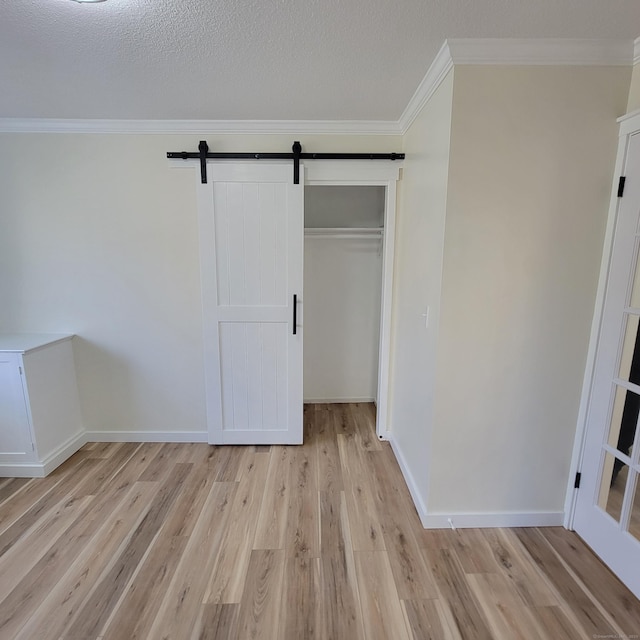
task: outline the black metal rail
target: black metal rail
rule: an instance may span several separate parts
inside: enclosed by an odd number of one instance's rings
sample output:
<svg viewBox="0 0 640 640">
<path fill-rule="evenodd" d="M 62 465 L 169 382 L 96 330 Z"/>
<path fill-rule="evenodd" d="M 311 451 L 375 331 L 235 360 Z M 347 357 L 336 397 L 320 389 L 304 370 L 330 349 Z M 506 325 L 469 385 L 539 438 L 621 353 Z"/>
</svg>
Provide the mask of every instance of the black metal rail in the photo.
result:
<svg viewBox="0 0 640 640">
<path fill-rule="evenodd" d="M 299 184 L 299 166 L 300 160 L 310 159 L 315 160 L 402 160 L 406 157 L 404 153 L 303 153 L 301 145 L 299 141 L 294 142 L 291 153 L 249 152 L 211 152 L 206 141 L 200 141 L 197 152 L 167 152 L 167 158 L 174 159 L 200 159 L 201 179 L 202 184 L 207 184 L 207 174 L 206 163 L 207 159 L 224 159 L 271 160 L 276 159 L 293 160 L 294 184 Z"/>
</svg>

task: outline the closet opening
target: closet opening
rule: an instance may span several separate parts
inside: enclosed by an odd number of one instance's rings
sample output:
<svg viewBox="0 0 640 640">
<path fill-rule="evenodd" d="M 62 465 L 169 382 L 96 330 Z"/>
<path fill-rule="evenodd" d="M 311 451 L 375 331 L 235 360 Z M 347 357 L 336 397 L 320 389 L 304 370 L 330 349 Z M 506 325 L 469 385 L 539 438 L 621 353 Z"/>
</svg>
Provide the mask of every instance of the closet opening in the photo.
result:
<svg viewBox="0 0 640 640">
<path fill-rule="evenodd" d="M 383 250 L 386 196 L 386 187 L 377 185 L 309 185 L 305 187 L 304 218 L 304 345 L 303 388 L 305 404 L 363 403 L 372 405 L 368 408 L 375 415 L 378 404 L 380 365 L 380 349 L 384 254 Z"/>
</svg>

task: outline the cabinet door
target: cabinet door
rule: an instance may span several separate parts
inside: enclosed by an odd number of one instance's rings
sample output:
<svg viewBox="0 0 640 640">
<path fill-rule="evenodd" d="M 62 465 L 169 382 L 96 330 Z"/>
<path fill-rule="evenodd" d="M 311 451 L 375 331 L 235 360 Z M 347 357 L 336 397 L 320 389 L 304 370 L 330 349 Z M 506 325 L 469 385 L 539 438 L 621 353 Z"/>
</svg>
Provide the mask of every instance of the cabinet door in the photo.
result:
<svg viewBox="0 0 640 640">
<path fill-rule="evenodd" d="M 6 463 L 14 461 L 18 462 L 32 457 L 33 448 L 27 408 L 22 382 L 21 369 L 21 358 L 19 354 L 9 353 L 0 353 L 0 460 Z"/>
</svg>

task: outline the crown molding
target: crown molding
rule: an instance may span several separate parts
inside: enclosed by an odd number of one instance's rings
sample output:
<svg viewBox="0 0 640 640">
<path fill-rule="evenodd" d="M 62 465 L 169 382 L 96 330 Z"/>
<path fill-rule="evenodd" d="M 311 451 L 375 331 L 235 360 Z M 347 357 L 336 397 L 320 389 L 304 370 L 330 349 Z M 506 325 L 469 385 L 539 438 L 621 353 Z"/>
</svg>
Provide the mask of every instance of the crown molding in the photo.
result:
<svg viewBox="0 0 640 640">
<path fill-rule="evenodd" d="M 443 44 L 398 121 L 369 121 L 347 120 L 340 121 L 284 120 L 151 120 L 0 118 L 0 133 L 86 133 L 109 134 L 235 134 L 380 135 L 403 135 L 455 65 L 540 65 L 627 66 L 640 63 L 640 37 L 634 40 L 527 39 L 448 39 Z"/>
<path fill-rule="evenodd" d="M 612 66 L 626 66 L 640 62 L 640 37 L 633 42 L 626 40 L 529 39 L 449 39 L 444 42 L 432 64 L 408 104 L 399 120 L 399 128 L 404 135 L 424 105 L 428 102 L 450 70 L 456 65 L 503 65 Z"/>
<path fill-rule="evenodd" d="M 439 51 L 421 82 L 411 98 L 398 122 L 399 128 L 404 135 L 424 106 L 431 98 L 449 72 L 453 67 L 454 63 L 449 48 L 448 41 L 445 41 Z"/>
<path fill-rule="evenodd" d="M 564 39 L 450 39 L 446 41 L 454 64 L 467 65 L 544 65 L 623 66 L 632 65 L 634 58 L 634 43 L 630 40 Z"/>
<path fill-rule="evenodd" d="M 151 120 L 69 119 L 17 118 L 0 118 L 0 133 L 77 133 L 100 134 L 234 134 L 310 134 L 331 135 L 400 135 L 401 131 L 396 121 L 294 121 L 272 120 Z"/>
</svg>

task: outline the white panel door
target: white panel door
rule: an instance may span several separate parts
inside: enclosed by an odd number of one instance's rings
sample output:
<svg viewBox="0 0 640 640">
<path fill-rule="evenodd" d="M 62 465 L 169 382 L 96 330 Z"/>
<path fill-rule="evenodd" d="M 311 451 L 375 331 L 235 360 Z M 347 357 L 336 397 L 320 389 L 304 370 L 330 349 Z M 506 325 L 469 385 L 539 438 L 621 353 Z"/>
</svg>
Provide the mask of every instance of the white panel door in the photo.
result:
<svg viewBox="0 0 640 640">
<path fill-rule="evenodd" d="M 292 183 L 292 164 L 208 164 L 208 184 L 199 186 L 199 199 L 207 397 L 209 441 L 214 444 L 302 444 L 302 337 L 301 314 L 303 271 L 303 167 L 299 186 Z"/>
<path fill-rule="evenodd" d="M 21 357 L 15 353 L 0 352 L 0 462 L 9 464 L 31 459 L 33 454 L 33 447 L 29 419 L 20 370 L 21 364 Z"/>
<path fill-rule="evenodd" d="M 625 167 L 626 181 L 624 196 L 619 205 L 610 264 L 587 421 L 585 444 L 581 469 L 581 482 L 577 498 L 574 525 L 576 531 L 635 594 L 640 598 L 640 448 L 638 444 L 638 419 L 640 408 L 640 259 L 640 133 L 630 137 Z"/>
</svg>

